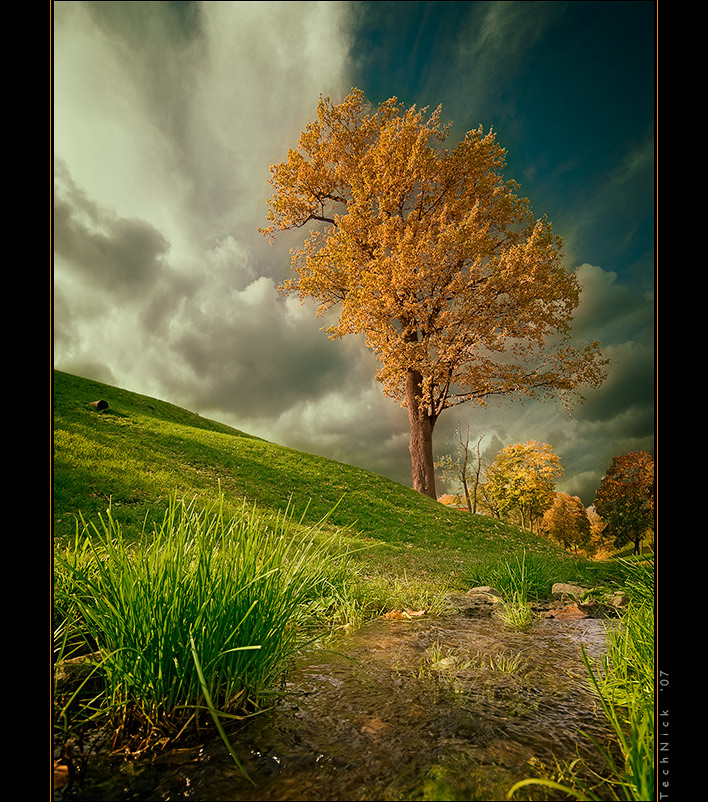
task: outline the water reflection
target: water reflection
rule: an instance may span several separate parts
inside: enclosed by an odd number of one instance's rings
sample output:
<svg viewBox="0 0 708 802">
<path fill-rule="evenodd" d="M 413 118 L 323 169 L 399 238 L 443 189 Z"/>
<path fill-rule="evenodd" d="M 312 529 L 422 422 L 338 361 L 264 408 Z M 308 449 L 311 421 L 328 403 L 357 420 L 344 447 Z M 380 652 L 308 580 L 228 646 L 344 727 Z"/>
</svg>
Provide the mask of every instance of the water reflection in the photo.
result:
<svg viewBox="0 0 708 802">
<path fill-rule="evenodd" d="M 286 685 L 287 693 L 274 710 L 230 731 L 231 741 L 256 787 L 244 780 L 219 739 L 193 750 L 180 750 L 112 780 L 112 786 L 94 787 L 89 796 L 73 795 L 74 799 L 215 800 L 462 800 L 500 800 L 514 781 L 535 775 L 539 762 L 549 767 L 581 757 L 598 770 L 600 757 L 586 735 L 603 742 L 608 734 L 601 712 L 589 689 L 580 649 L 582 644 L 591 658 L 600 659 L 605 647 L 605 622 L 599 620 L 539 621 L 527 632 L 516 631 L 494 618 L 471 618 L 458 615 L 432 619 L 378 620 L 326 649 L 313 650 L 303 657 Z"/>
</svg>

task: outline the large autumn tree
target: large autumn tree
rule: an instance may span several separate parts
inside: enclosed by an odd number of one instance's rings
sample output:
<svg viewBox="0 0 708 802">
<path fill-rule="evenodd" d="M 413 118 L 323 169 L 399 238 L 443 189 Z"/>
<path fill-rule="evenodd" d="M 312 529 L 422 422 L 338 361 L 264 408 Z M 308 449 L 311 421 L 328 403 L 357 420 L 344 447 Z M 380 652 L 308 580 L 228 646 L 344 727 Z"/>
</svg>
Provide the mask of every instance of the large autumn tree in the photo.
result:
<svg viewBox="0 0 708 802">
<path fill-rule="evenodd" d="M 451 151 L 443 146 L 450 128 L 440 123 L 440 108 L 428 116 L 427 109 L 406 108 L 393 97 L 373 109 L 357 89 L 338 105 L 320 97 L 317 112 L 283 162 L 271 167 L 272 197 L 268 200 L 267 226 L 260 230 L 272 240 L 278 231 L 312 226 L 302 247 L 291 252 L 295 276 L 282 289 L 319 302 L 318 316 L 338 306 L 339 321 L 326 330 L 332 338 L 361 333 L 382 364 L 377 376 L 386 394 L 408 407 L 413 488 L 436 498 L 432 437 L 437 420 L 444 409 L 469 401 L 483 404 L 493 395 L 536 397 L 570 393 L 583 384 L 594 386 L 602 380 L 604 365 L 596 342 L 577 350 L 569 344 L 569 324 L 580 297 L 578 280 L 562 265 L 562 244 L 546 219 L 534 219 L 527 200 L 518 196 L 516 182 L 504 180 L 505 154 L 491 131 L 473 130 Z"/>
</svg>

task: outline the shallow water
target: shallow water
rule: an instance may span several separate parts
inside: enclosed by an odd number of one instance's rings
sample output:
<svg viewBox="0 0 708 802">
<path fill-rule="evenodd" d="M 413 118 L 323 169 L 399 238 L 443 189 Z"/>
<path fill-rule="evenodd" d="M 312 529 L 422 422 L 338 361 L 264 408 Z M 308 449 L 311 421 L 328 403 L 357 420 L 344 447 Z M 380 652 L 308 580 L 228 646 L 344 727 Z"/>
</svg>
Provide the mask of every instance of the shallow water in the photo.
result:
<svg viewBox="0 0 708 802">
<path fill-rule="evenodd" d="M 274 709 L 229 731 L 230 740 L 256 787 L 245 781 L 219 738 L 197 748 L 174 751 L 146 764 L 112 768 L 109 780 L 88 777 L 82 791 L 70 790 L 64 799 L 121 800 L 400 800 L 501 800 L 514 781 L 537 775 L 538 761 L 549 767 L 581 757 L 592 767 L 602 769 L 598 752 L 581 730 L 599 740 L 606 740 L 606 723 L 589 687 L 580 647 L 596 660 L 605 651 L 606 620 L 540 620 L 523 633 L 492 617 L 478 618 L 455 616 L 406 620 L 377 619 L 334 645 L 304 654 L 286 685 L 286 694 Z M 536 798 L 530 791 L 515 798 Z"/>
</svg>

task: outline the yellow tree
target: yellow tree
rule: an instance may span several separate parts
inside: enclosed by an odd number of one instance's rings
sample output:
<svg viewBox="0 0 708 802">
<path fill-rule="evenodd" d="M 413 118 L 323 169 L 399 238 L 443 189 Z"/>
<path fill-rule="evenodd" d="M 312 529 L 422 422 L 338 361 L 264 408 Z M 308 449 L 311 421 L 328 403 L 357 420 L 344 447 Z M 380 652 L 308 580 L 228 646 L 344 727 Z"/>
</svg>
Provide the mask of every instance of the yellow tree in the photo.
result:
<svg viewBox="0 0 708 802">
<path fill-rule="evenodd" d="M 599 553 L 603 553 L 608 552 L 608 536 L 606 532 L 607 522 L 602 519 L 592 504 L 586 511 L 590 524 L 590 544 L 586 550 L 591 556 L 595 556 Z"/>
<path fill-rule="evenodd" d="M 533 521 L 552 505 L 554 495 L 555 481 L 563 472 L 558 456 L 554 454 L 550 445 L 531 440 L 527 442 L 507 446 L 500 451 L 486 473 L 487 482 L 485 489 L 486 496 L 491 499 L 500 515 L 517 508 L 521 516 L 521 528 L 532 527 Z"/>
<path fill-rule="evenodd" d="M 451 151 L 443 147 L 450 127 L 440 123 L 440 108 L 428 116 L 427 109 L 406 108 L 393 97 L 373 109 L 359 90 L 353 90 L 339 106 L 320 97 L 316 118 L 305 127 L 296 149 L 289 149 L 286 160 L 271 167 L 272 197 L 268 200 L 267 225 L 260 231 L 272 240 L 279 231 L 312 225 L 302 248 L 291 251 L 295 276 L 280 289 L 319 302 L 318 316 L 337 306 L 339 321 L 326 330 L 332 338 L 361 333 L 381 364 L 377 376 L 387 395 L 403 403 L 409 412 L 413 488 L 436 498 L 432 438 L 435 423 L 444 409 L 466 402 L 484 404 L 491 395 L 537 397 L 570 393 L 583 384 L 599 385 L 605 365 L 596 342 L 577 350 L 569 344 L 569 325 L 581 291 L 576 277 L 562 267 L 562 244 L 546 219 L 534 220 L 528 201 L 517 195 L 518 184 L 504 180 L 505 154 L 491 131 L 473 130 Z"/>
</svg>

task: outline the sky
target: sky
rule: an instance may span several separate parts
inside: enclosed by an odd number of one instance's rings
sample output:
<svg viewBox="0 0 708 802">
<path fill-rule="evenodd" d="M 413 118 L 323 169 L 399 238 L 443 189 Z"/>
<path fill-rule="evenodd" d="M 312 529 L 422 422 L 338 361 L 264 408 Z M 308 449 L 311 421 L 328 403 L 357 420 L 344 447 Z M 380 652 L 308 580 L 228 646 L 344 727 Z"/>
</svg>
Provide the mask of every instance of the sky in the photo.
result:
<svg viewBox="0 0 708 802">
<path fill-rule="evenodd" d="M 655 451 L 655 3 L 649 2 L 105 2 L 57 1 L 53 5 L 53 367 L 170 402 L 277 443 L 369 469 L 411 486 L 407 411 L 383 395 L 375 377 L 377 360 L 358 337 L 328 340 L 313 305 L 279 293 L 278 286 L 291 275 L 289 249 L 300 245 L 304 231 L 286 232 L 271 246 L 257 229 L 265 223 L 271 164 L 281 162 L 315 112 L 320 95 L 339 103 L 356 86 L 374 105 L 394 96 L 408 106 L 442 108 L 442 120 L 452 122 L 451 148 L 472 128 L 492 129 L 507 152 L 506 177 L 518 181 L 537 218 L 546 215 L 564 241 L 565 267 L 576 272 L 583 289 L 573 326 L 574 343 L 599 340 L 610 363 L 606 381 L 569 412 L 555 401 L 521 403 L 502 398 L 483 408 L 467 405 L 444 412 L 435 428 L 435 456 L 454 452 L 458 425 L 480 438 L 487 462 L 504 446 L 531 440 L 551 444 L 565 471 L 556 488 L 590 503 L 613 456 L 637 450 Z M 438 493 L 458 490 L 438 477 Z"/>
</svg>

